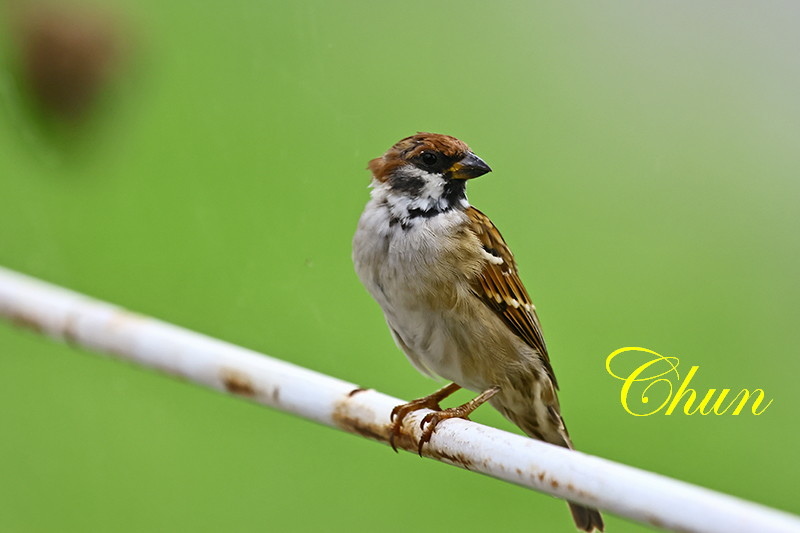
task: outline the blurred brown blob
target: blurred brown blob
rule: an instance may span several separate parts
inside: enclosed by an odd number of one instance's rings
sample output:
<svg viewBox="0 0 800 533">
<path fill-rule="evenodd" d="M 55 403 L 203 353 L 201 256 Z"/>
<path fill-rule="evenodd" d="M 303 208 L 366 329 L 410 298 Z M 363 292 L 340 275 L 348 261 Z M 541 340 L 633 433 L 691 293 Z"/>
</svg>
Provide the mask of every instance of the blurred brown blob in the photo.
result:
<svg viewBox="0 0 800 533">
<path fill-rule="evenodd" d="M 45 113 L 72 119 L 82 118 L 89 110 L 108 81 L 115 61 L 119 54 L 119 38 L 111 15 L 70 4 L 61 5 L 46 4 L 27 7 L 18 14 L 18 33 L 22 74 L 34 98 Z"/>
</svg>

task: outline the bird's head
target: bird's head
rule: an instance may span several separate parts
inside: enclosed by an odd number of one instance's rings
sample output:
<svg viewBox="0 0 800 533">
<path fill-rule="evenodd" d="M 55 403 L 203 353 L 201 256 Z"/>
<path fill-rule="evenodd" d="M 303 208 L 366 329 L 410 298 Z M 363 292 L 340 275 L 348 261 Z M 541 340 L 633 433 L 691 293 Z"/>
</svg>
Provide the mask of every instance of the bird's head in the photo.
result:
<svg viewBox="0 0 800 533">
<path fill-rule="evenodd" d="M 465 184 L 466 180 L 480 176 L 491 171 L 490 167 L 480 158 L 473 153 L 465 143 L 452 136 L 430 133 L 419 133 L 399 141 L 382 156 L 369 162 L 369 167 L 375 180 L 389 187 L 393 193 L 418 198 L 428 198 L 434 201 L 442 199 L 452 201 L 464 195 Z"/>
</svg>

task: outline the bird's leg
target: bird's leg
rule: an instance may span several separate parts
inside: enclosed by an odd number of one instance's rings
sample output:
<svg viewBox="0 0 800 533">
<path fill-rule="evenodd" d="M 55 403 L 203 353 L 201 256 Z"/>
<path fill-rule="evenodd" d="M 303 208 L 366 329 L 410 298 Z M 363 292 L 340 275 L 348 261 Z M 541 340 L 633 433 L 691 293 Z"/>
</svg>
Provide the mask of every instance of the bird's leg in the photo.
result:
<svg viewBox="0 0 800 533">
<path fill-rule="evenodd" d="M 396 453 L 395 438 L 401 434 L 402 423 L 406 415 L 414 411 L 426 408 L 441 411 L 440 402 L 461 388 L 458 384 L 452 383 L 429 395 L 395 407 L 393 408 L 389 420 L 393 422 L 389 440 L 390 444 Z"/>
<path fill-rule="evenodd" d="M 475 398 L 460 406 L 427 414 L 420 423 L 423 432 L 418 444 L 418 453 L 422 457 L 422 449 L 425 443 L 430 440 L 437 425 L 444 420 L 452 418 L 461 418 L 469 420 L 468 416 L 476 409 L 500 391 L 500 387 L 495 386 L 485 391 Z"/>
</svg>

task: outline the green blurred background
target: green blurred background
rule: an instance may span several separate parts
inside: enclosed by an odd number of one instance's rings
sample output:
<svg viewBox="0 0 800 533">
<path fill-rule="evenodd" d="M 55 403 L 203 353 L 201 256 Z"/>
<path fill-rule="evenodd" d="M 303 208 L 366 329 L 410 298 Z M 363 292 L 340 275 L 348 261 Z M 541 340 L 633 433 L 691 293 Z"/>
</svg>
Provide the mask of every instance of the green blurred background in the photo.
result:
<svg viewBox="0 0 800 533">
<path fill-rule="evenodd" d="M 420 130 L 458 135 L 492 166 L 495 172 L 470 184 L 470 201 L 491 216 L 512 246 L 539 311 L 560 384 L 563 411 L 577 445 L 583 451 L 798 513 L 797 334 L 800 258 L 800 32 L 800 7 L 794 2 L 403 2 L 273 2 L 238 0 L 220 4 L 143 1 L 102 5 L 114 37 L 113 76 L 80 117 L 65 118 L 32 97 L 22 58 L 26 28 L 19 2 L 3 4 L 0 80 L 0 264 L 161 319 L 403 398 L 419 397 L 439 386 L 416 372 L 393 345 L 379 310 L 351 271 L 350 240 L 368 193 L 366 163 L 399 139 Z M 242 401 L 41 338 L 0 322 L 0 531 L 443 531 L 574 531 L 564 502 L 404 453 Z M 604 372 L 605 356 L 621 346 L 645 346 L 701 368 L 693 383 L 696 389 L 762 387 L 775 402 L 763 415 L 632 417 L 619 406 L 619 383 Z M 486 407 L 475 414 L 476 421 L 517 431 Z M 608 515 L 608 532 L 650 530 Z"/>
</svg>

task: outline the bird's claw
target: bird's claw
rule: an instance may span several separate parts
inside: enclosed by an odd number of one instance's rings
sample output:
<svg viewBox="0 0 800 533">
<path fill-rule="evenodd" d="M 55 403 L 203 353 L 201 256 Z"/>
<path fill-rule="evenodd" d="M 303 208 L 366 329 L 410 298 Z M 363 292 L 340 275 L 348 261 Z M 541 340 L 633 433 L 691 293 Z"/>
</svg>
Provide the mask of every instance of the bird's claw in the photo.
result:
<svg viewBox="0 0 800 533">
<path fill-rule="evenodd" d="M 422 409 L 430 409 L 438 412 L 442 412 L 440 402 L 460 388 L 457 384 L 451 383 L 429 395 L 395 407 L 391 410 L 390 417 L 391 427 L 389 437 L 389 442 L 393 450 L 397 452 L 395 441 L 402 433 L 402 426 L 404 419 L 409 413 Z M 423 425 L 433 420 L 430 416 L 436 413 L 429 413 L 423 420 Z M 421 456 L 422 443 L 418 448 Z M 430 440 L 430 435 L 426 438 Z"/>
<path fill-rule="evenodd" d="M 468 416 L 469 412 L 465 412 L 464 406 L 461 406 L 429 413 L 420 421 L 420 429 L 422 429 L 422 434 L 419 441 L 417 451 L 421 458 L 424 444 L 430 441 L 437 426 L 442 421 L 453 418 L 461 418 L 466 420 L 470 420 Z"/>
<path fill-rule="evenodd" d="M 397 406 L 393 408 L 390 415 L 390 419 L 392 425 L 389 437 L 389 442 L 393 450 L 398 452 L 395 441 L 402 433 L 402 427 L 405 417 L 412 412 L 423 409 L 432 409 L 438 411 L 442 410 L 439 403 L 429 397 L 425 397 L 403 404 Z"/>
<path fill-rule="evenodd" d="M 422 450 L 425 443 L 429 442 L 434 432 L 437 425 L 442 421 L 453 418 L 459 418 L 469 420 L 469 415 L 478 407 L 491 398 L 500 391 L 499 387 L 495 386 L 486 390 L 477 397 L 462 405 L 444 410 L 439 410 L 427 414 L 420 423 L 420 427 L 423 431 L 418 444 L 418 454 L 422 457 Z"/>
</svg>

